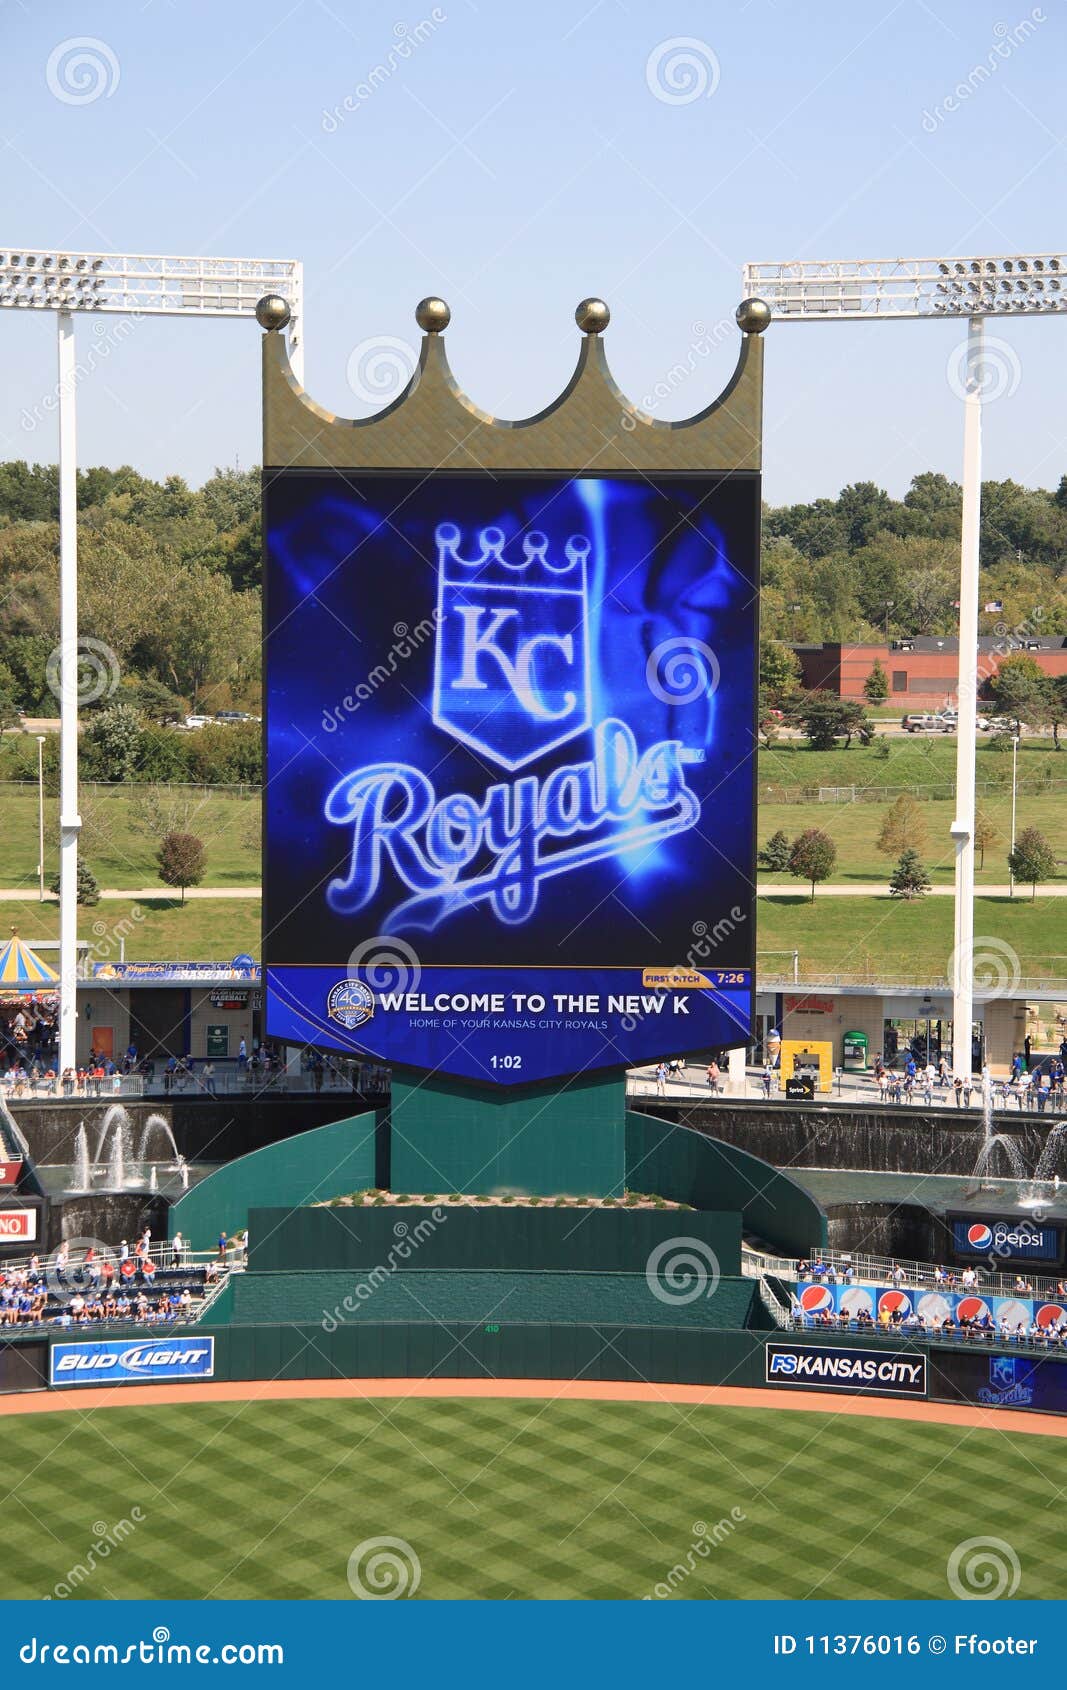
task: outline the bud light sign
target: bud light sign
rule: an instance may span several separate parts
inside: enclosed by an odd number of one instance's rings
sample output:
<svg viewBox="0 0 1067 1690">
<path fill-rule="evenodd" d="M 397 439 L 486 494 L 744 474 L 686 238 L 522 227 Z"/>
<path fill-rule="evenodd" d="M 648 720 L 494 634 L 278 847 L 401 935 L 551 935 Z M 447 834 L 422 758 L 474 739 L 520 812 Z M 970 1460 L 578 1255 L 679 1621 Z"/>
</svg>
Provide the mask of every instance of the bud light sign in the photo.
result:
<svg viewBox="0 0 1067 1690">
<path fill-rule="evenodd" d="M 513 474 L 374 475 L 281 470 L 266 479 L 267 750 L 264 917 L 267 1033 L 506 1086 L 749 1040 L 754 946 L 754 737 L 759 480 L 756 475 L 563 478 Z"/>
<path fill-rule="evenodd" d="M 211 1379 L 214 1372 L 214 1337 L 163 1333 L 152 1338 L 133 1340 L 120 1339 L 52 1344 L 50 1352 L 50 1382 L 52 1386 L 99 1386 L 126 1383 L 150 1384 L 166 1380 Z"/>
<path fill-rule="evenodd" d="M 958 1258 L 995 1257 L 1004 1262 L 1031 1261 L 1058 1263 L 1062 1257 L 1062 1227 L 1026 1217 L 978 1217 L 959 1214 L 947 1217 L 951 1225 L 954 1251 Z"/>
</svg>

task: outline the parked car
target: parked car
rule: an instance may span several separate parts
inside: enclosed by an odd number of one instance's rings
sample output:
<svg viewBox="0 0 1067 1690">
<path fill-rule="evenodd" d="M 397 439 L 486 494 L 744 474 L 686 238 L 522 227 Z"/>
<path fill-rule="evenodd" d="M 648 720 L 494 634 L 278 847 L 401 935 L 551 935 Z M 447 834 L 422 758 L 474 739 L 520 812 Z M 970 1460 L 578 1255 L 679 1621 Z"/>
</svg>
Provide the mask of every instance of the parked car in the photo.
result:
<svg viewBox="0 0 1067 1690">
<path fill-rule="evenodd" d="M 902 719 L 902 728 L 909 733 L 922 732 L 938 732 L 951 733 L 956 731 L 958 723 L 955 715 L 931 713 L 905 715 Z"/>
<path fill-rule="evenodd" d="M 212 718 L 208 716 L 192 714 L 185 717 L 182 725 L 185 729 L 192 730 L 199 729 L 205 727 L 211 723 Z"/>
</svg>

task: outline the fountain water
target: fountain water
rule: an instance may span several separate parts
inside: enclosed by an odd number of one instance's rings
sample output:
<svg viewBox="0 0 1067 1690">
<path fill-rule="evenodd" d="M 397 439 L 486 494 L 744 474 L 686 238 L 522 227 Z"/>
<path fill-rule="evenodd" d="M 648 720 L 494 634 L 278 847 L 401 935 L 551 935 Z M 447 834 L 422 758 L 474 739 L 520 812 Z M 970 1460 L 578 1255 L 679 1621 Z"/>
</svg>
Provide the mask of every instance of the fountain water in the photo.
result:
<svg viewBox="0 0 1067 1690">
<path fill-rule="evenodd" d="M 174 1165 L 178 1166 L 181 1160 L 170 1123 L 165 1117 L 156 1112 L 147 1117 L 141 1135 L 138 1148 L 137 1160 L 142 1163 L 148 1160 L 147 1149 L 153 1133 L 162 1132 L 170 1149 Z"/>
<path fill-rule="evenodd" d="M 1055 1196 L 1059 1185 L 1059 1177 L 1056 1164 L 1061 1150 L 1067 1140 L 1067 1120 L 1054 1124 L 1050 1129 L 1034 1170 L 1032 1181 L 1026 1194 L 1022 1200 L 1025 1204 L 1036 1206 L 1046 1203 Z"/>
<path fill-rule="evenodd" d="M 89 1163 L 88 1140 L 84 1122 L 80 1122 L 75 1141 L 75 1151 L 74 1174 L 75 1189 L 81 1192 L 88 1192 L 91 1187 L 91 1172 Z"/>
<path fill-rule="evenodd" d="M 989 1074 L 985 1073 L 982 1078 L 982 1125 L 979 1136 L 979 1146 L 973 1172 L 976 1179 L 989 1178 L 994 1173 L 998 1149 L 1008 1166 L 1008 1177 L 1016 1179 L 1026 1179 L 1028 1172 L 1022 1153 L 1014 1139 L 1010 1135 L 993 1132 L 992 1088 Z"/>
<path fill-rule="evenodd" d="M 126 1122 L 116 1122 L 112 1135 L 112 1143 L 107 1165 L 107 1176 L 104 1190 L 115 1192 L 124 1191 L 126 1183 L 128 1127 Z"/>
</svg>

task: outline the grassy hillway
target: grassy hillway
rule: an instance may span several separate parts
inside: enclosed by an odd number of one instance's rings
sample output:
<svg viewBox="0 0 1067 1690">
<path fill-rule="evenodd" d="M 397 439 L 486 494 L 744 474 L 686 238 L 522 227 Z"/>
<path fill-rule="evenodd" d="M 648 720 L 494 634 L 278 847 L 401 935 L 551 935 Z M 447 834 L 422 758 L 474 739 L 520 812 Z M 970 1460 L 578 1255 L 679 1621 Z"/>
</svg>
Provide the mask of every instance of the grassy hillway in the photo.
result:
<svg viewBox="0 0 1067 1690">
<path fill-rule="evenodd" d="M 757 947 L 761 973 L 790 971 L 792 949 L 799 950 L 801 979 L 833 974 L 867 974 L 872 980 L 894 975 L 899 982 L 929 983 L 946 978 L 953 945 L 953 901 L 945 896 L 906 904 L 888 897 L 817 898 L 814 904 L 795 882 L 792 888 L 760 897 L 757 906 Z M 107 902 L 79 912 L 79 936 L 92 942 L 98 962 L 118 960 L 121 935 L 127 959 L 226 959 L 242 951 L 261 953 L 261 903 L 254 899 L 210 899 L 182 905 L 169 893 L 151 901 Z M 1018 975 L 1042 980 L 1067 977 L 1067 911 L 1061 898 L 1031 901 L 1027 893 L 1013 900 L 979 896 L 975 908 L 975 931 L 979 941 L 991 941 L 994 965 L 1014 972 L 1013 957 L 1018 959 Z M 0 922 L 15 926 L 27 941 L 57 937 L 56 905 L 29 901 L 0 903 Z"/>
</svg>

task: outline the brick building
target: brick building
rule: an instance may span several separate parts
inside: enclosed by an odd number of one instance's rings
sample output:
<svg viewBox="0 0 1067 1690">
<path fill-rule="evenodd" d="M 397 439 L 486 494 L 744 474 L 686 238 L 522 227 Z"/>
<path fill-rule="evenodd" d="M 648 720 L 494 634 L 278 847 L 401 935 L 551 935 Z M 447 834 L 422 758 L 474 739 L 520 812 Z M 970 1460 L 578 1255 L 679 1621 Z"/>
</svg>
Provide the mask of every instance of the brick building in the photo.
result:
<svg viewBox="0 0 1067 1690">
<path fill-rule="evenodd" d="M 832 691 L 847 699 L 863 699 L 863 684 L 878 660 L 886 673 L 890 688 L 888 703 L 906 708 L 933 710 L 955 702 L 958 642 L 954 637 L 917 636 L 884 644 L 845 644 L 838 642 L 793 646 L 802 668 L 803 687 Z M 1035 636 L 1010 643 L 1005 637 L 985 636 L 978 640 L 980 691 L 987 695 L 987 684 L 1006 657 L 1021 652 L 1032 657 L 1049 676 L 1067 675 L 1067 636 Z"/>
</svg>

